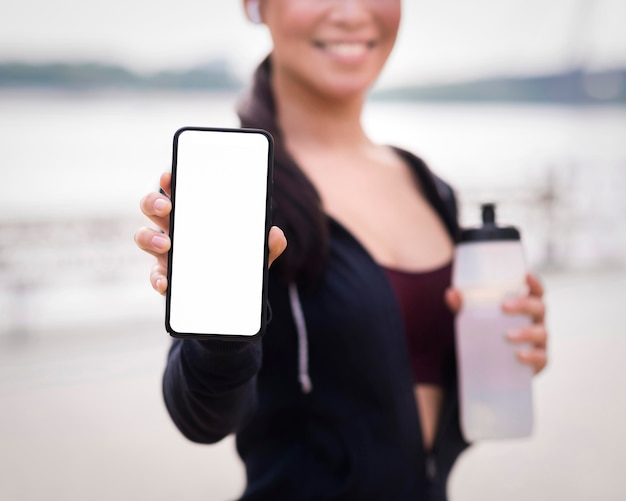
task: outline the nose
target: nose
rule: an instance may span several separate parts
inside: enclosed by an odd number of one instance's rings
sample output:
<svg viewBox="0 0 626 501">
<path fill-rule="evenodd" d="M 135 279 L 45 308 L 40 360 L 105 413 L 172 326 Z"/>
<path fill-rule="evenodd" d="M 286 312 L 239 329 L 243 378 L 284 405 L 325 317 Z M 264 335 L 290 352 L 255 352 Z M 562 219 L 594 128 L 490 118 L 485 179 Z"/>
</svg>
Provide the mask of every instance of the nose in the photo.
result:
<svg viewBox="0 0 626 501">
<path fill-rule="evenodd" d="M 330 2 L 331 6 L 330 19 L 339 23 L 353 25 L 357 25 L 365 22 L 369 20 L 370 12 L 368 6 L 370 0 L 336 0 Z"/>
</svg>

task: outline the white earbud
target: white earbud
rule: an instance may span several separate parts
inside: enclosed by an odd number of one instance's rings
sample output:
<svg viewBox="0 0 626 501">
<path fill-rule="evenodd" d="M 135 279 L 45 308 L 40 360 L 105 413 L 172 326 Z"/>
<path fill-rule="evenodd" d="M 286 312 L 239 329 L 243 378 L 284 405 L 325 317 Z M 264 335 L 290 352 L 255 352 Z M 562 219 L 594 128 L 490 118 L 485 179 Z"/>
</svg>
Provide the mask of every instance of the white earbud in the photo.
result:
<svg viewBox="0 0 626 501">
<path fill-rule="evenodd" d="M 262 24 L 262 21 L 260 9 L 260 0 L 249 0 L 247 3 L 247 13 L 250 20 L 255 24 Z"/>
</svg>

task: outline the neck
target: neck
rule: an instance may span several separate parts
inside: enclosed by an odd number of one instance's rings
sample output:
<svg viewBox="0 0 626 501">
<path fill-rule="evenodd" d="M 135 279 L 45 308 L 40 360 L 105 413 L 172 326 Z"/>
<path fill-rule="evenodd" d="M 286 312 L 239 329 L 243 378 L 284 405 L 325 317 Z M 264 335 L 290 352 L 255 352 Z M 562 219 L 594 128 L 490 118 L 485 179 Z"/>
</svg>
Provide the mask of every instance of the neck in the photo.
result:
<svg viewBox="0 0 626 501">
<path fill-rule="evenodd" d="M 273 81 L 278 119 L 282 133 L 288 148 L 293 153 L 307 149 L 329 148 L 346 150 L 365 146 L 371 144 L 364 131 L 361 124 L 361 114 L 365 98 L 365 93 L 345 98 L 332 98 L 321 94 L 312 89 L 306 88 L 274 72 Z"/>
</svg>

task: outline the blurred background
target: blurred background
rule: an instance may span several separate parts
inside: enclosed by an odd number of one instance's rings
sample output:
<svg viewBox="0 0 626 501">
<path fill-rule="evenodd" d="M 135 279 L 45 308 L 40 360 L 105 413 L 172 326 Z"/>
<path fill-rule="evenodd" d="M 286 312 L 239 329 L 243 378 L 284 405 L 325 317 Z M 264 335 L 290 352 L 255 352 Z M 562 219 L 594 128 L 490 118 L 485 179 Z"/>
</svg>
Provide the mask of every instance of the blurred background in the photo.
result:
<svg viewBox="0 0 626 501">
<path fill-rule="evenodd" d="M 245 479 L 231 437 L 214 446 L 192 445 L 173 428 L 162 403 L 160 381 L 169 341 L 163 326 L 164 300 L 150 289 L 148 277 L 151 260 L 134 247 L 133 233 L 147 223 L 138 211 L 139 198 L 157 187 L 159 173 L 170 169 L 172 133 L 182 125 L 237 126 L 233 108 L 250 75 L 271 45 L 265 28 L 246 23 L 240 2 L 111 0 L 101 3 L 3 0 L 0 22 L 0 149 L 3 186 L 0 211 L 0 500 L 225 500 L 237 497 Z M 530 268 L 541 275 L 547 289 L 551 365 L 535 381 L 536 426 L 531 439 L 480 443 L 462 456 L 450 480 L 450 500 L 618 500 L 626 490 L 626 430 L 626 372 L 621 361 L 626 350 L 626 331 L 620 311 L 626 298 L 626 34 L 626 3 L 622 0 L 406 0 L 398 45 L 368 104 L 363 121 L 375 140 L 412 149 L 458 189 L 464 225 L 478 222 L 480 202 L 496 201 L 500 220 L 521 227 Z"/>
</svg>

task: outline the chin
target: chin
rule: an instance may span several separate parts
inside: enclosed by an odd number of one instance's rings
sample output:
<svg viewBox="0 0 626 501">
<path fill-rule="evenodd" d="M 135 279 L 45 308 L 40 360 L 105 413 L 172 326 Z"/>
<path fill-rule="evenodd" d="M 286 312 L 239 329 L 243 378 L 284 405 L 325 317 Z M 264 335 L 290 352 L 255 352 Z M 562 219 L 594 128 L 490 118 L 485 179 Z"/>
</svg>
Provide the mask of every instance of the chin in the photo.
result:
<svg viewBox="0 0 626 501">
<path fill-rule="evenodd" d="M 338 76 L 334 75 L 317 82 L 314 85 L 317 91 L 331 99 L 338 100 L 347 100 L 351 99 L 364 98 L 374 84 L 375 80 L 371 75 L 348 75 Z"/>
<path fill-rule="evenodd" d="M 329 99 L 336 100 L 346 101 L 356 99 L 364 99 L 372 86 L 363 87 L 345 86 L 339 86 L 326 93 Z"/>
</svg>

